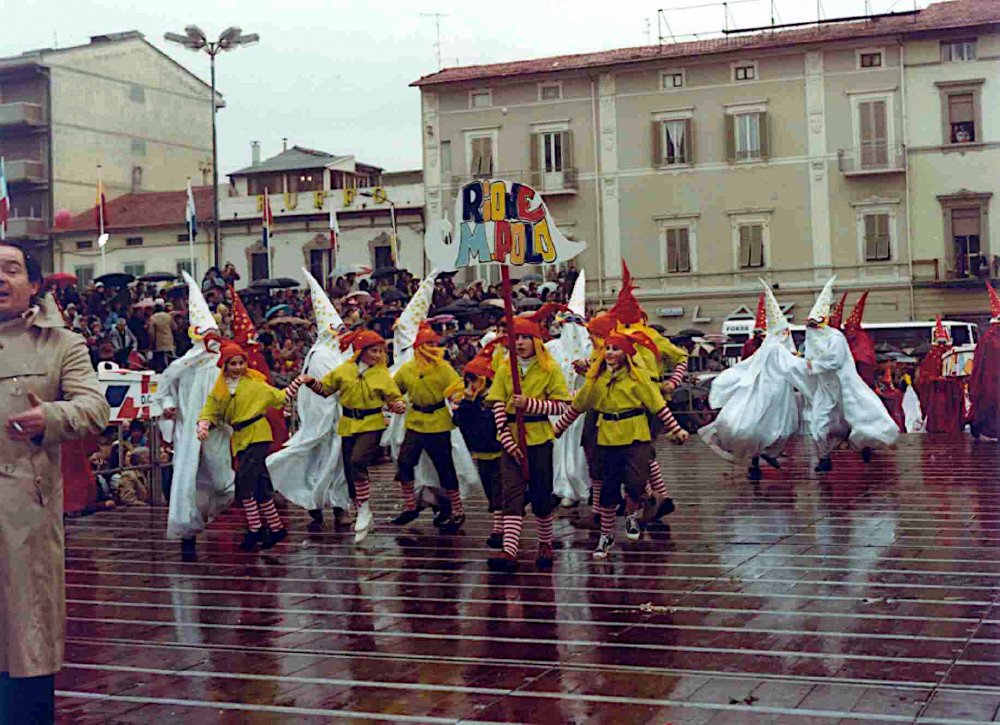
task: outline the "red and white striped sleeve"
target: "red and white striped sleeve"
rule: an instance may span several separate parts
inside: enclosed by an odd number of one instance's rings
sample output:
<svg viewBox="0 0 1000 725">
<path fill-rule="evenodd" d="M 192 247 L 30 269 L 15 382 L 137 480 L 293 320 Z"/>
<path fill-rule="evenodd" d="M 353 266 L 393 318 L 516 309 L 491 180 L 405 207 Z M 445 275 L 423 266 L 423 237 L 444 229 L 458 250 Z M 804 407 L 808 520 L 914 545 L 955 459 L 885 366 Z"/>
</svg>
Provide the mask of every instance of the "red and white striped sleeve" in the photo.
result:
<svg viewBox="0 0 1000 725">
<path fill-rule="evenodd" d="M 500 401 L 496 401 L 493 405 L 493 410 L 494 418 L 498 433 L 497 438 L 501 445 L 508 454 L 516 458 L 520 457 L 520 450 L 513 436 L 509 425 L 504 403 Z"/>
<path fill-rule="evenodd" d="M 563 401 L 549 400 L 545 400 L 534 398 L 528 398 L 525 413 L 532 415 L 552 415 L 550 416 L 561 415 L 566 409 L 568 404 Z"/>
<path fill-rule="evenodd" d="M 561 436 L 581 414 L 571 405 L 570 405 L 554 426 L 557 434 Z"/>
<path fill-rule="evenodd" d="M 675 435 L 683 430 L 668 407 L 664 406 L 656 415 L 664 424 L 668 435 Z"/>
<path fill-rule="evenodd" d="M 668 380 L 675 388 L 680 386 L 683 381 L 688 369 L 688 362 L 686 359 L 681 361 L 675 366 L 671 375 Z"/>
</svg>

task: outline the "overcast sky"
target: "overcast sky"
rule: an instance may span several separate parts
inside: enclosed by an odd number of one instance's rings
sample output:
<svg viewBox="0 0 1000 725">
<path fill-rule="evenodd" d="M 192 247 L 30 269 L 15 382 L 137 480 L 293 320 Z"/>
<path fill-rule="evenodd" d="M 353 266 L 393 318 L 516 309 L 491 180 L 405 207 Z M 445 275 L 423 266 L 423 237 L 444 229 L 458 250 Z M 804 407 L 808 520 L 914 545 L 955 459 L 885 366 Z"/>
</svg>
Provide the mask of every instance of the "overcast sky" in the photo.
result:
<svg viewBox="0 0 1000 725">
<path fill-rule="evenodd" d="M 0 57 L 30 49 L 87 43 L 91 35 L 135 29 L 202 78 L 208 80 L 208 57 L 165 44 L 162 33 L 196 23 L 212 36 L 232 24 L 262 35 L 260 44 L 220 56 L 217 63 L 218 85 L 228 104 L 219 114 L 220 170 L 225 173 L 249 164 L 251 140 L 261 140 L 264 158 L 280 151 L 282 136 L 292 143 L 347 155 L 392 170 L 420 168 L 419 92 L 407 84 L 437 69 L 434 20 L 420 13 L 441 13 L 441 49 L 443 66 L 479 64 L 640 45 L 657 42 L 657 8 L 663 8 L 673 34 L 716 33 L 723 27 L 723 4 L 709 0 L 617 0 L 613 3 L 558 0 L 506 0 L 498 4 L 449 0 L 354 2 L 335 0 L 176 0 L 166 3 L 113 0 L 37 0 L 17 3 L 0 1 L 5 32 L 0 35 Z M 730 27 L 747 27 L 770 23 L 772 0 L 730 0 Z M 774 0 L 779 23 L 814 19 L 818 10 L 814 0 Z M 864 13 L 866 0 L 823 0 L 823 17 L 839 17 Z M 912 9 L 915 0 L 868 0 L 872 12 Z M 922 8 L 929 0 L 917 0 Z"/>
</svg>

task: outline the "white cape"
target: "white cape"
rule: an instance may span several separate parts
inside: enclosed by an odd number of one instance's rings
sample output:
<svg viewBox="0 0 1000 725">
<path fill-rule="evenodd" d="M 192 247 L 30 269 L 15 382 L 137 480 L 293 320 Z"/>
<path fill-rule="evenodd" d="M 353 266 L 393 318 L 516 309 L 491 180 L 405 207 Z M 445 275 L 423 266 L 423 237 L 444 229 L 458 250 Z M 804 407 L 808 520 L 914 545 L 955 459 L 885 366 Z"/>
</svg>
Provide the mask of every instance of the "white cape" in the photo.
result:
<svg viewBox="0 0 1000 725">
<path fill-rule="evenodd" d="M 157 395 L 162 408 L 177 408 L 177 416 L 174 421 L 160 420 L 160 426 L 165 440 L 174 444 L 173 470 L 169 505 L 167 534 L 170 539 L 190 538 L 200 533 L 214 517 L 232 504 L 235 491 L 230 444 L 231 429 L 227 426 L 214 426 L 207 439 L 200 444 L 197 440 L 197 419 L 219 374 L 218 353 L 207 351 L 201 342 L 197 342 L 184 356 L 171 363 L 159 377 Z"/>
<path fill-rule="evenodd" d="M 307 510 L 322 509 L 327 505 L 347 510 L 350 504 L 349 491 L 341 458 L 342 438 L 335 433 L 341 413 L 339 396 L 321 397 L 304 386 L 298 392 L 296 403 L 300 427 L 281 450 L 270 455 L 266 462 L 275 489 L 291 502 Z M 320 380 L 330 371 L 350 358 L 350 351 L 340 352 L 334 340 L 322 339 L 313 346 L 306 358 L 304 366 L 306 374 Z"/>
<path fill-rule="evenodd" d="M 838 440 L 846 439 L 854 450 L 892 447 L 899 438 L 898 426 L 874 391 L 858 375 L 848 342 L 841 331 L 828 327 L 806 330 L 805 359 L 811 362 L 812 373 L 808 375 L 809 387 L 806 392 L 810 408 L 810 434 L 822 453 L 835 447 Z"/>
<path fill-rule="evenodd" d="M 582 447 L 582 436 L 585 416 L 580 416 L 553 445 L 553 488 L 555 496 L 572 501 L 584 501 L 588 498 L 591 486 L 585 453 Z M 560 337 L 546 343 L 546 347 L 561 369 L 571 393 L 575 393 L 583 385 L 582 380 L 572 367 L 573 360 L 589 359 L 593 350 L 592 343 L 584 326 L 573 322 L 565 322 L 562 327 Z M 550 417 L 553 424 L 558 421 L 559 416 Z"/>
<path fill-rule="evenodd" d="M 767 336 L 759 349 L 750 357 L 724 371 L 712 381 L 708 403 L 714 409 L 721 409 L 715 420 L 697 431 L 705 443 L 724 459 L 731 461 L 754 457 L 763 454 L 778 456 L 787 441 L 799 429 L 799 405 L 794 386 L 805 386 L 805 382 L 799 378 L 797 360 L 776 334 Z"/>
</svg>

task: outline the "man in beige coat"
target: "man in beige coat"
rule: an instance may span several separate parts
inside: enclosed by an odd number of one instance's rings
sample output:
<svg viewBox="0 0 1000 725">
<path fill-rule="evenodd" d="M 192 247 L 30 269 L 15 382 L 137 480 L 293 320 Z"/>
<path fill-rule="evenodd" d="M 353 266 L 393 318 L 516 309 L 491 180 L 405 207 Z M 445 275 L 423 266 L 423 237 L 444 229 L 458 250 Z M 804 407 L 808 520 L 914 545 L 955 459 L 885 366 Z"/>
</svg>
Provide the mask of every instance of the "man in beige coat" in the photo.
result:
<svg viewBox="0 0 1000 725">
<path fill-rule="evenodd" d="M 34 305 L 41 281 L 40 267 L 23 250 L 0 240 L 0 461 L 0 725 L 19 723 L 49 723 L 54 721 L 54 674 L 61 668 L 65 634 L 65 610 L 63 512 L 63 486 L 60 469 L 60 442 L 100 432 L 107 424 L 110 411 L 96 380 L 83 337 L 64 329 L 62 318 L 51 297 Z"/>
</svg>

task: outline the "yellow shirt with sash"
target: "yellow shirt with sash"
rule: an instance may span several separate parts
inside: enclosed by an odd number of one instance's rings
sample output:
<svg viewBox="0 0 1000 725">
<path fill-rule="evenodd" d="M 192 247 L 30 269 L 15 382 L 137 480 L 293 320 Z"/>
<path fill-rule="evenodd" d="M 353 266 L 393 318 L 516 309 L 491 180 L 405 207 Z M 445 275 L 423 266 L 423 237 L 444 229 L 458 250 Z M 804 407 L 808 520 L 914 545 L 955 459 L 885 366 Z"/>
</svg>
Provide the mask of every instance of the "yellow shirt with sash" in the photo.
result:
<svg viewBox="0 0 1000 725">
<path fill-rule="evenodd" d="M 407 395 L 410 403 L 406 412 L 405 427 L 419 433 L 437 433 L 451 431 L 454 427 L 451 415 L 446 404 L 434 411 L 429 413 L 419 411 L 414 406 L 429 407 L 445 401 L 445 390 L 462 380 L 451 365 L 446 362 L 421 370 L 416 360 L 410 360 L 398 369 L 393 378 L 401 393 Z"/>
<path fill-rule="evenodd" d="M 526 369 L 522 368 L 521 381 L 522 394 L 529 398 L 567 402 L 571 400 L 564 377 L 558 366 L 553 360 L 550 371 L 545 371 L 535 358 Z M 499 367 L 487 397 L 487 403 L 505 402 L 511 430 L 515 440 L 519 440 L 519 433 L 511 400 L 513 393 L 510 365 L 508 361 Z M 527 446 L 534 446 L 543 444 L 554 439 L 554 429 L 546 415 L 543 421 L 525 422 L 525 437 Z"/>
<path fill-rule="evenodd" d="M 235 391 L 220 399 L 214 393 L 209 395 L 199 416 L 199 420 L 206 420 L 215 425 L 226 424 L 230 425 L 243 423 L 259 415 L 264 416 L 268 408 L 281 408 L 285 403 L 285 392 L 269 385 L 265 381 L 243 376 L 236 385 Z M 266 418 L 263 418 L 240 430 L 234 430 L 231 440 L 231 450 L 234 456 L 254 443 L 269 442 L 273 440 L 271 428 Z"/>
<path fill-rule="evenodd" d="M 338 425 L 338 434 L 343 437 L 352 436 L 362 433 L 382 430 L 388 427 L 381 408 L 386 405 L 402 398 L 400 391 L 384 364 L 366 368 L 362 371 L 355 361 L 347 361 L 328 373 L 321 381 L 325 394 L 339 393 L 341 406 L 346 409 L 362 410 L 369 409 L 374 412 L 361 418 L 354 418 L 342 413 Z"/>
<path fill-rule="evenodd" d="M 637 441 L 646 442 L 651 440 L 649 424 L 645 411 L 656 414 L 666 406 L 664 399 L 648 370 L 634 368 L 632 373 L 626 365 L 613 370 L 606 368 L 594 379 L 588 379 L 573 400 L 573 407 L 580 412 L 594 410 L 600 413 L 618 414 L 642 408 L 644 413 L 620 420 L 608 420 L 601 415 L 598 419 L 598 446 L 625 446 Z"/>
</svg>

